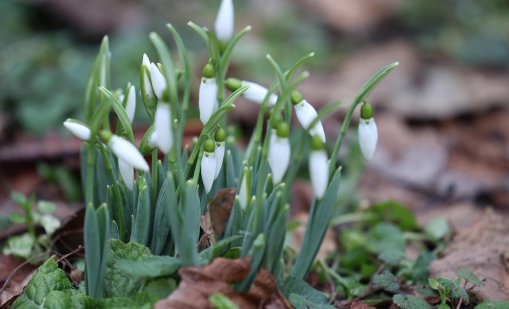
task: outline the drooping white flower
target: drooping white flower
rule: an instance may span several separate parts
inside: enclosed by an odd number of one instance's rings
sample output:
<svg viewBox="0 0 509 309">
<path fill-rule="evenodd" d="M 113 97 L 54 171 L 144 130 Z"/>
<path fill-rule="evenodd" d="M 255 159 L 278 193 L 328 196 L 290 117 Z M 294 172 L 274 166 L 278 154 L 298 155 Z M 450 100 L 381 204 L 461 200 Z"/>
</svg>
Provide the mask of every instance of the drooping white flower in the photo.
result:
<svg viewBox="0 0 509 309">
<path fill-rule="evenodd" d="M 268 93 L 268 89 L 256 83 L 247 81 L 241 81 L 241 86 L 246 86 L 250 87 L 243 93 L 243 95 L 246 99 L 259 104 L 262 104 L 264 99 Z M 274 94 L 271 94 L 267 103 L 268 106 L 273 106 L 277 103 L 278 96 Z"/>
<path fill-rule="evenodd" d="M 215 23 L 215 32 L 218 39 L 223 42 L 228 42 L 233 37 L 234 29 L 234 9 L 232 0 L 222 0 L 220 6 L 217 17 Z"/>
<path fill-rule="evenodd" d="M 268 157 L 269 166 L 271 167 L 273 178 L 274 184 L 280 183 L 289 165 L 290 161 L 291 150 L 290 143 L 288 137 L 289 133 L 289 129 L 287 123 L 281 122 L 278 126 L 277 131 L 273 129 L 271 133 Z"/>
<path fill-rule="evenodd" d="M 364 103 L 361 109 L 361 118 L 359 124 L 358 132 L 360 147 L 363 154 L 366 160 L 370 160 L 373 156 L 375 151 L 378 139 L 378 132 L 376 124 L 373 115 L 372 107 L 368 103 Z"/>
<path fill-rule="evenodd" d="M 142 66 L 141 69 L 143 73 L 143 86 L 145 91 L 144 95 L 148 97 L 150 100 L 153 96 L 153 91 L 150 74 L 150 66 L 151 62 L 146 54 L 143 54 Z"/>
<path fill-rule="evenodd" d="M 167 87 L 167 84 L 165 79 L 161 72 L 156 64 L 152 63 L 150 65 L 150 71 L 152 86 L 154 93 L 159 100 L 163 100 L 163 95 Z"/>
<path fill-rule="evenodd" d="M 152 147 L 157 147 L 157 133 L 155 129 L 151 134 L 148 140 L 148 144 Z"/>
<path fill-rule="evenodd" d="M 200 118 L 201 122 L 205 125 L 208 121 L 214 112 L 218 110 L 217 92 L 218 90 L 216 80 L 213 76 L 209 78 L 204 76 L 201 81 L 200 85 L 199 94 L 199 104 Z"/>
<path fill-rule="evenodd" d="M 147 163 L 137 148 L 132 144 L 128 141 L 116 135 L 114 135 L 110 132 L 101 132 L 101 136 L 103 140 L 110 148 L 115 155 L 120 159 L 124 160 L 128 164 L 132 166 L 137 169 L 144 171 L 148 171 L 149 167 Z"/>
<path fill-rule="evenodd" d="M 165 102 L 159 102 L 156 109 L 154 121 L 155 132 L 158 132 L 155 136 L 157 143 L 158 148 L 165 154 L 169 153 L 173 144 L 173 138 L 171 126 L 171 112 L 170 105 Z"/>
<path fill-rule="evenodd" d="M 132 191 L 134 182 L 134 170 L 133 166 L 124 160 L 120 158 L 118 158 L 118 166 L 120 174 L 127 188 Z"/>
<path fill-rule="evenodd" d="M 318 136 L 314 136 L 311 143 L 311 152 L 309 158 L 309 171 L 313 190 L 314 194 L 317 199 L 321 199 L 326 191 L 328 184 L 328 160 L 326 151 L 324 148 L 324 144 Z"/>
<path fill-rule="evenodd" d="M 310 126 L 317 116 L 317 112 L 313 106 L 309 102 L 304 99 L 301 94 L 296 91 L 291 95 L 292 102 L 295 108 L 295 112 L 298 120 L 302 127 L 308 130 L 311 136 L 319 136 L 324 144 L 326 140 L 324 129 L 321 121 L 319 120 L 311 129 Z"/>
<path fill-rule="evenodd" d="M 219 175 L 224 159 L 225 150 L 225 146 L 226 132 L 221 128 L 216 132 L 215 136 L 215 140 L 216 146 L 214 152 L 215 152 L 216 162 L 216 167 L 214 179 L 216 179 Z"/>
<path fill-rule="evenodd" d="M 89 140 L 91 136 L 91 132 L 89 128 L 84 124 L 76 120 L 72 119 L 67 119 L 63 124 L 71 133 L 82 140 L 87 141 Z"/>
<path fill-rule="evenodd" d="M 214 142 L 210 139 L 205 142 L 204 147 L 204 151 L 201 162 L 201 176 L 204 187 L 206 193 L 210 192 L 213 183 L 215 178 L 216 165 L 215 148 Z"/>
<path fill-rule="evenodd" d="M 136 108 L 136 94 L 134 85 L 130 85 L 127 95 L 127 100 L 125 108 L 126 112 L 128 118 L 131 123 L 133 122 Z"/>
</svg>

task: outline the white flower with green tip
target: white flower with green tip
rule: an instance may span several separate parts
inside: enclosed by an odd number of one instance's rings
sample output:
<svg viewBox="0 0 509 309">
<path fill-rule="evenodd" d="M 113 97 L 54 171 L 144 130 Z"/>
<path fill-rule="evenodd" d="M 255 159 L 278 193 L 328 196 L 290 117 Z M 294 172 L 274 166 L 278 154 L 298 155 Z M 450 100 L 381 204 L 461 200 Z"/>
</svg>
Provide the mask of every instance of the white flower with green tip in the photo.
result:
<svg viewBox="0 0 509 309">
<path fill-rule="evenodd" d="M 291 150 L 290 143 L 288 138 L 289 134 L 289 126 L 284 122 L 280 122 L 277 127 L 277 130 L 272 129 L 270 143 L 269 148 L 268 159 L 269 165 L 272 171 L 274 185 L 280 183 L 283 178 L 285 173 L 288 168 L 290 161 Z"/>
<path fill-rule="evenodd" d="M 201 162 L 201 176 L 205 191 L 209 193 L 215 178 L 216 164 L 216 159 L 214 151 L 215 149 L 215 144 L 213 140 L 209 139 L 204 143 L 204 151 Z"/>
<path fill-rule="evenodd" d="M 310 126 L 317 116 L 317 111 L 309 102 L 305 100 L 299 92 L 296 91 L 291 94 L 292 103 L 294 106 L 296 115 L 298 120 L 302 127 L 308 130 L 311 136 L 319 136 L 321 140 L 325 143 L 326 139 L 324 129 L 321 121 L 319 119 L 314 126 L 310 128 Z"/>
<path fill-rule="evenodd" d="M 370 160 L 373 156 L 377 145 L 378 137 L 378 132 L 377 127 L 375 121 L 373 117 L 373 111 L 371 105 L 368 103 L 364 103 L 361 108 L 361 114 L 358 131 L 359 141 L 361 151 L 366 160 Z"/>
<path fill-rule="evenodd" d="M 84 124 L 83 123 L 73 119 L 67 119 L 63 124 L 71 133 L 77 137 L 82 140 L 87 141 L 89 140 L 91 136 L 91 132 L 89 128 Z"/>
<path fill-rule="evenodd" d="M 319 136 L 313 136 L 311 143 L 311 152 L 309 158 L 309 171 L 313 190 L 314 194 L 317 199 L 321 199 L 326 191 L 328 184 L 328 159 L 324 144 Z"/>
<path fill-rule="evenodd" d="M 214 179 L 216 179 L 219 175 L 224 159 L 225 150 L 225 146 L 226 132 L 221 128 L 216 132 L 215 136 L 215 140 L 216 146 L 214 151 L 215 153 L 216 163 L 216 167 Z"/>
<path fill-rule="evenodd" d="M 203 70 L 203 76 L 201 80 L 199 91 L 199 104 L 200 118 L 201 122 L 205 125 L 208 121 L 212 115 L 218 108 L 217 93 L 218 89 L 215 77 L 214 76 L 214 70 L 212 64 L 206 64 Z"/>
</svg>

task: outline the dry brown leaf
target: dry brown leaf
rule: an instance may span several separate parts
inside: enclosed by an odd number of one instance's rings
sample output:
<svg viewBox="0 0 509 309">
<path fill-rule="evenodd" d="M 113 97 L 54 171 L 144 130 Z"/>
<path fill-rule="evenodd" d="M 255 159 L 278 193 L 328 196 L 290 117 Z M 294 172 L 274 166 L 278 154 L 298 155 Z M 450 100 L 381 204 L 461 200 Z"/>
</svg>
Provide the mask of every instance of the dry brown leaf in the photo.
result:
<svg viewBox="0 0 509 309">
<path fill-rule="evenodd" d="M 248 293 L 241 293 L 237 292 L 232 288 L 232 284 L 240 282 L 248 275 L 250 268 L 250 260 L 247 258 L 232 260 L 221 258 L 216 258 L 211 264 L 201 267 L 190 267 L 182 268 L 179 272 L 182 279 L 178 288 L 166 299 L 159 301 L 155 306 L 156 309 L 171 308 L 194 309 L 201 309 L 214 308 L 209 302 L 209 297 L 214 294 L 220 293 L 228 297 L 241 308 L 293 308 L 278 290 L 273 276 L 266 270 L 262 269 L 257 275 Z"/>
<path fill-rule="evenodd" d="M 209 215 L 212 229 L 216 236 L 223 236 L 227 223 L 229 219 L 235 198 L 236 192 L 234 188 L 226 188 L 218 191 L 216 195 L 209 204 Z"/>
<path fill-rule="evenodd" d="M 15 297 L 21 294 L 24 288 L 28 283 L 37 267 L 28 263 L 25 263 L 11 256 L 0 255 L 0 289 L 6 284 L 4 289 L 0 291 L 0 307 L 4 306 L 8 302 Z"/>
<path fill-rule="evenodd" d="M 462 268 L 466 268 L 474 272 L 483 282 L 482 287 L 476 287 L 473 291 L 481 300 L 492 299 L 509 300 L 509 236 L 509 223 L 509 215 L 497 212 L 491 209 L 487 209 L 479 220 L 471 227 L 460 230 L 454 238 L 452 242 L 444 252 L 444 256 L 432 263 L 431 268 L 431 273 L 433 277 L 437 277 L 456 278 L 454 271 Z"/>
</svg>

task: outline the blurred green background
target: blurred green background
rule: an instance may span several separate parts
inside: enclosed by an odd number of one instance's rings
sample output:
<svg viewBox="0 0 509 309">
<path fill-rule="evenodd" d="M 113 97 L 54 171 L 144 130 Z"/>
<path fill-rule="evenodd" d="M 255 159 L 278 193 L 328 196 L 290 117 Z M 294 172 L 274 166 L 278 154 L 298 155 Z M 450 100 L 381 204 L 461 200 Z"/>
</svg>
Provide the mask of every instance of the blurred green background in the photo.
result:
<svg viewBox="0 0 509 309">
<path fill-rule="evenodd" d="M 153 0 L 141 1 L 101 0 L 86 1 L 72 0 L 47 0 L 31 1 L 1 0 L 0 8 L 0 110 L 8 124 L 5 129 L 10 134 L 2 134 L 1 140 L 22 132 L 39 137 L 51 130 L 61 131 L 61 122 L 68 117 L 80 117 L 85 82 L 102 36 L 108 34 L 111 42 L 114 87 L 124 87 L 118 82 L 131 81 L 139 85 L 138 72 L 142 53 L 147 50 L 151 51 L 147 35 L 151 31 L 158 31 L 168 38 L 164 26 L 167 21 L 173 23 L 182 34 L 186 42 L 197 58 L 205 61 L 205 48 L 199 38 L 185 24 L 190 20 L 212 29 L 219 1 L 168 1 Z M 253 30 L 235 52 L 233 69 L 239 76 L 248 75 L 253 79 L 272 81 L 272 73 L 264 58 L 265 53 L 270 53 L 285 67 L 304 54 L 315 50 L 319 56 L 309 63 L 308 69 L 315 71 L 331 70 L 361 47 L 372 46 L 396 38 L 404 39 L 416 47 L 424 61 L 437 60 L 455 62 L 475 68 L 493 70 L 507 70 L 509 62 L 509 2 L 503 0 L 381 1 L 377 4 L 367 0 L 360 9 L 354 1 L 321 0 L 314 2 L 310 0 L 254 0 L 250 1 L 235 1 L 237 31 L 249 24 L 253 26 Z M 197 73 L 201 64 L 198 60 L 194 63 Z M 351 16 L 353 21 L 343 17 L 352 10 Z M 242 63 L 242 72 L 235 64 Z"/>
</svg>

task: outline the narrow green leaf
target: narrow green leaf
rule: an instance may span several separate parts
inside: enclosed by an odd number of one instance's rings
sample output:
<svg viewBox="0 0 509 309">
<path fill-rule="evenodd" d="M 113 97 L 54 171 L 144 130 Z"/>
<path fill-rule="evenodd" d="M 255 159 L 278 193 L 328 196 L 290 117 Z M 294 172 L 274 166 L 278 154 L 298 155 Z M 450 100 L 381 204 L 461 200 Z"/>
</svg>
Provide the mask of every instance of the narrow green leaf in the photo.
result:
<svg viewBox="0 0 509 309">
<path fill-rule="evenodd" d="M 167 241 L 170 230 L 170 217 L 176 216 L 177 204 L 175 184 L 171 173 L 168 173 L 166 178 L 162 184 L 161 189 L 159 193 L 154 216 L 154 224 L 152 233 L 151 250 L 155 255 L 160 255 Z"/>
</svg>

